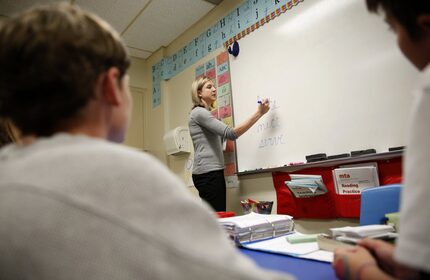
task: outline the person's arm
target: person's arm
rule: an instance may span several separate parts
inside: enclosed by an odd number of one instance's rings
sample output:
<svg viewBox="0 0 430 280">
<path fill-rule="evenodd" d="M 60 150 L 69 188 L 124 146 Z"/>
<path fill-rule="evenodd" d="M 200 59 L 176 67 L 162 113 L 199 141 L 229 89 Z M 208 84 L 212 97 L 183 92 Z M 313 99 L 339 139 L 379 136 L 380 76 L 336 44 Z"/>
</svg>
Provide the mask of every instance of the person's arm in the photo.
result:
<svg viewBox="0 0 430 280">
<path fill-rule="evenodd" d="M 370 251 L 375 258 L 377 262 L 379 267 L 383 270 L 387 272 L 392 273 L 396 278 L 403 279 L 420 279 L 420 272 L 415 269 L 402 264 L 398 262 L 394 259 L 394 245 L 381 240 L 367 239 L 360 240 L 358 244 L 363 247 Z"/>
<path fill-rule="evenodd" d="M 367 239 L 360 240 L 358 244 L 359 245 L 367 249 L 375 258 L 379 266 L 384 270 L 393 272 L 397 263 L 394 259 L 394 247 L 392 244 L 385 242 L 381 240 L 370 239 L 366 238 Z"/>
<path fill-rule="evenodd" d="M 269 101 L 268 99 L 264 99 L 259 105 L 257 111 L 246 120 L 240 124 L 234 127 L 233 130 L 237 137 L 239 137 L 252 127 L 264 114 L 268 112 L 270 108 L 269 105 Z"/>
<path fill-rule="evenodd" d="M 353 279 L 382 280 L 395 279 L 390 275 L 386 273 L 378 267 L 378 263 L 368 250 L 361 246 L 357 246 L 351 249 L 349 248 L 337 249 L 335 252 L 334 259 L 332 265 L 338 278 L 341 279 Z"/>
</svg>

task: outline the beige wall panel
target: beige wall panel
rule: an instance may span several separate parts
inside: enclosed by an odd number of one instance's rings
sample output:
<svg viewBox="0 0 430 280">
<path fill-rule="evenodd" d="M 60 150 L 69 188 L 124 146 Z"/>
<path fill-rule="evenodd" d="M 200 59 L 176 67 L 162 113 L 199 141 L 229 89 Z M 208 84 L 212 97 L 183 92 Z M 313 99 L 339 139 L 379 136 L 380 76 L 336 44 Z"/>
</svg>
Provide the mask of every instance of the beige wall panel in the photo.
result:
<svg viewBox="0 0 430 280">
<path fill-rule="evenodd" d="M 138 88 L 131 88 L 131 92 L 133 101 L 132 108 L 132 113 L 129 128 L 127 132 L 126 137 L 124 142 L 125 144 L 136 148 L 140 150 L 144 150 L 144 140 L 143 136 L 144 132 L 143 111 L 144 107 L 144 99 L 143 90 Z"/>
<path fill-rule="evenodd" d="M 139 58 L 131 57 L 131 63 L 130 67 L 128 71 L 128 74 L 130 78 L 130 86 L 133 87 L 144 89 L 150 89 L 149 84 L 145 79 L 146 75 L 145 74 L 147 66 L 147 62 L 144 60 Z"/>
</svg>

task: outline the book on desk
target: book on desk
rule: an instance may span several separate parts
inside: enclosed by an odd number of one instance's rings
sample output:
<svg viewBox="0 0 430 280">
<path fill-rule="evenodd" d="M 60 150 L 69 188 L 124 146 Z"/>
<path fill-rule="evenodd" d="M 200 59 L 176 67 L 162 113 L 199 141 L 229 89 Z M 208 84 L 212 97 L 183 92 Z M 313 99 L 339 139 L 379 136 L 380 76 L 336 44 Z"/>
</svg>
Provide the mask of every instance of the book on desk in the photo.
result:
<svg viewBox="0 0 430 280">
<path fill-rule="evenodd" d="M 285 235 L 294 231 L 294 222 L 292 217 L 287 215 L 270 215 L 251 212 L 251 213 L 245 215 L 225 218 L 218 219 L 220 224 L 225 228 L 231 239 L 239 245 L 244 243 L 263 240 Z"/>
</svg>

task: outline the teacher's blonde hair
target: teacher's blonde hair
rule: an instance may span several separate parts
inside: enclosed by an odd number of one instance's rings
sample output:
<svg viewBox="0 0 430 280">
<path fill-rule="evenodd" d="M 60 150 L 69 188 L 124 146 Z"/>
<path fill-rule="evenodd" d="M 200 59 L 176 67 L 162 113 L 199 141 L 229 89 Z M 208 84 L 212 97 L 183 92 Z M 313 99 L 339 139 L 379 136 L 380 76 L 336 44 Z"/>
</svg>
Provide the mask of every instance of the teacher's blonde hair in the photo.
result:
<svg viewBox="0 0 430 280">
<path fill-rule="evenodd" d="M 192 83 L 191 90 L 191 94 L 193 106 L 193 108 L 199 106 L 207 107 L 207 104 L 204 103 L 199 95 L 199 93 L 202 89 L 205 84 L 210 81 L 213 82 L 210 78 L 206 76 L 203 76 L 198 78 Z"/>
</svg>

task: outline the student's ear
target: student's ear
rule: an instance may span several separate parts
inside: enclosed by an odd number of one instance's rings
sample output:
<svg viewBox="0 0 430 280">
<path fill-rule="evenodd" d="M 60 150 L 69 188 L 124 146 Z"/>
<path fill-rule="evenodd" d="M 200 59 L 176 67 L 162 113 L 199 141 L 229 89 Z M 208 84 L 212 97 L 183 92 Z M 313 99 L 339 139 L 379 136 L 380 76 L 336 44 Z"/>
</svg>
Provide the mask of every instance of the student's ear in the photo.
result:
<svg viewBox="0 0 430 280">
<path fill-rule="evenodd" d="M 101 84 L 102 88 L 102 95 L 105 101 L 111 105 L 116 106 L 120 104 L 122 100 L 122 97 L 120 89 L 119 80 L 120 74 L 118 69 L 114 67 L 110 67 L 103 75 Z"/>
<path fill-rule="evenodd" d="M 417 24 L 421 29 L 423 31 L 424 35 L 430 36 L 430 14 L 422 14 L 418 16 L 417 20 Z"/>
</svg>

